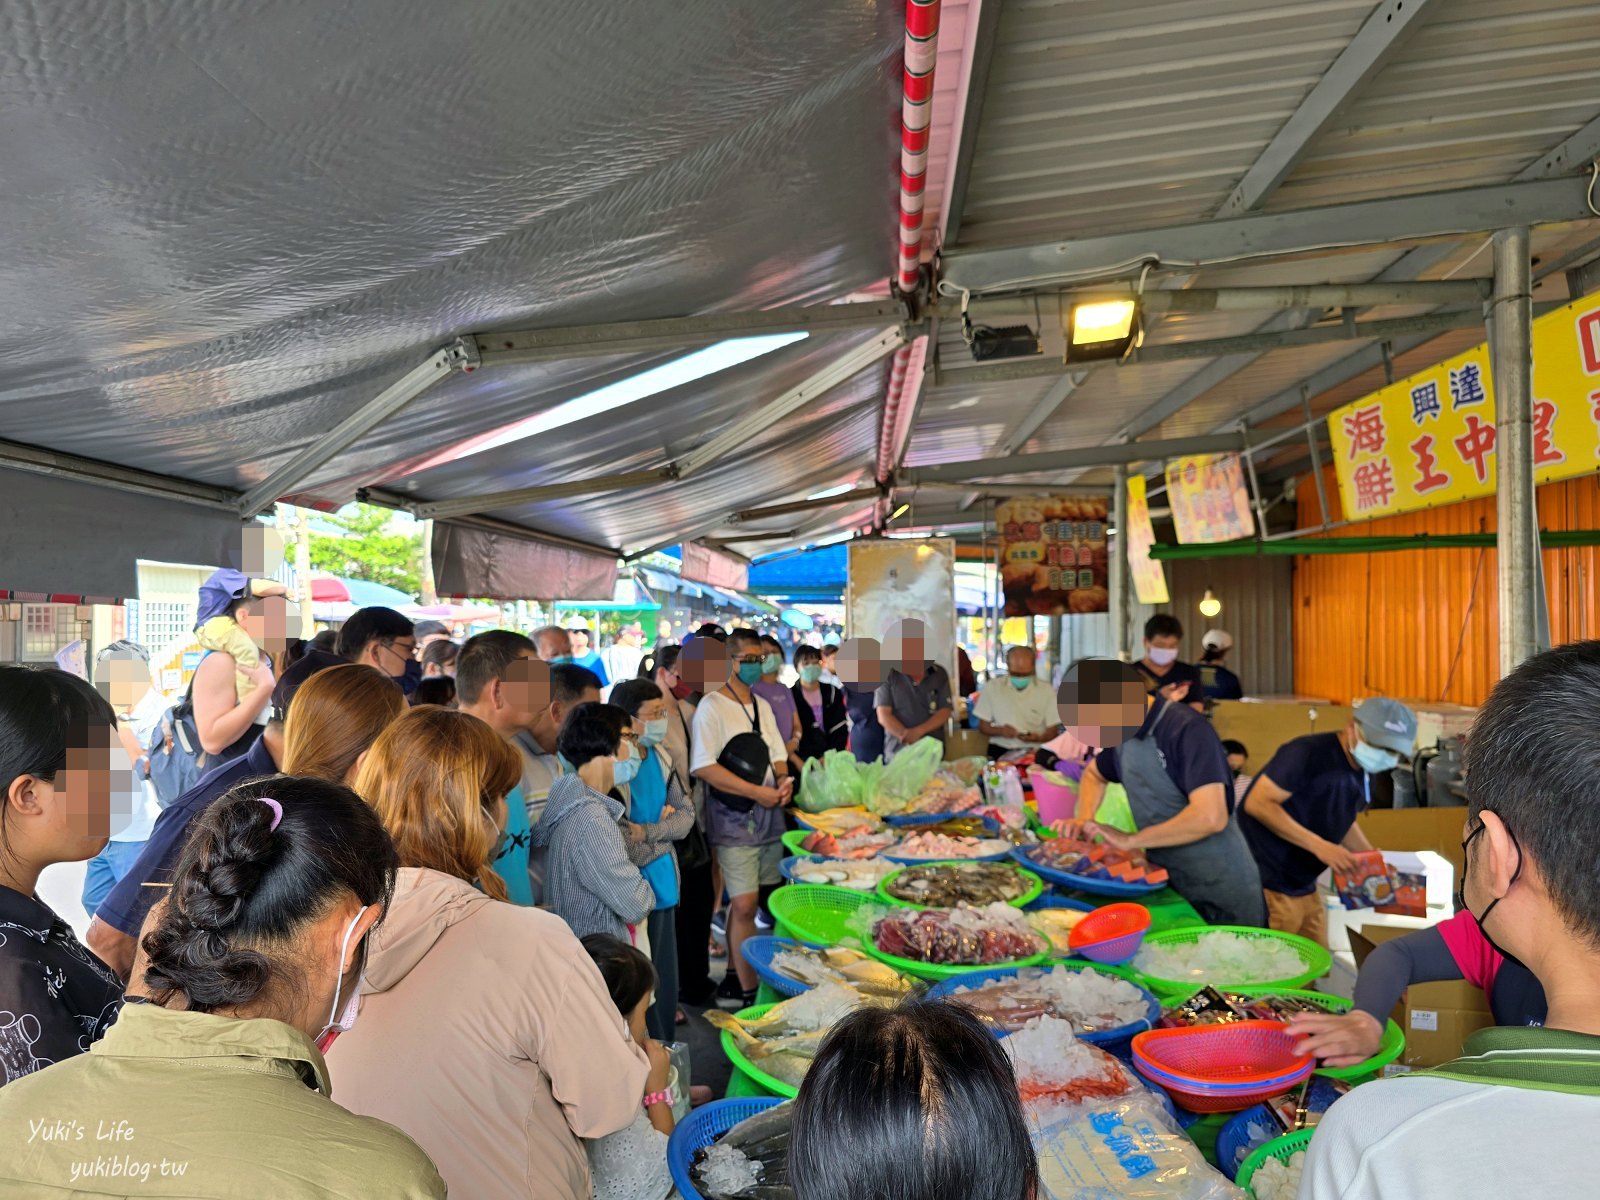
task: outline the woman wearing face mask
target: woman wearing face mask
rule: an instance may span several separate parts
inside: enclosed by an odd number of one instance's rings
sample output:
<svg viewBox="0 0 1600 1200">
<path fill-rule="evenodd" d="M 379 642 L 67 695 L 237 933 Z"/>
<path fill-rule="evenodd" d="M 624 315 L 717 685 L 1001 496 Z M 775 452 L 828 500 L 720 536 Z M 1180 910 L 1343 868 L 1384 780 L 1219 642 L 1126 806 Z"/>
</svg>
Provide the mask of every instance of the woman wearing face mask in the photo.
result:
<svg viewBox="0 0 1600 1200">
<path fill-rule="evenodd" d="M 621 827 L 624 806 L 610 796 L 620 773 L 626 783 L 637 771 L 638 741 L 629 714 L 611 704 L 587 703 L 576 706 L 567 716 L 558 735 L 558 751 L 573 769 L 552 783 L 546 810 L 534 831 L 534 844 L 547 850 L 546 907 L 564 919 L 578 937 L 602 932 L 637 945 L 637 930 L 655 907 L 655 893 L 629 857 Z"/>
<path fill-rule="evenodd" d="M 618 764 L 613 794 L 627 806 L 622 824 L 629 860 L 638 867 L 654 893 L 655 906 L 646 919 L 650 957 L 658 980 L 655 1000 L 646 1017 L 652 1038 L 671 1042 L 676 1028 L 677 977 L 676 910 L 679 898 L 680 874 L 674 844 L 688 835 L 696 819 L 692 801 L 682 792 L 662 744 L 668 727 L 667 701 L 653 682 L 634 678 L 613 687 L 610 703 L 630 716 L 640 756 Z"/>
<path fill-rule="evenodd" d="M 364 975 L 360 1020 L 328 1053 L 342 1099 L 352 1110 L 387 1120 L 417 1139 L 438 1165 L 453 1195 L 489 1200 L 589 1200 L 588 1166 L 578 1137 L 600 1137 L 629 1126 L 639 1103 L 649 1063 L 631 1042 L 592 962 L 564 923 L 548 912 L 503 902 L 504 887 L 491 868 L 505 814 L 505 797 L 522 777 L 519 756 L 490 726 L 467 713 L 418 707 L 401 718 L 373 747 L 356 784 L 394 839 L 401 864 L 388 917 L 372 943 Z M 613 818 L 608 833 L 621 844 Z"/>
<path fill-rule="evenodd" d="M 315 1043 L 352 1020 L 365 941 L 384 914 L 394 878 L 395 852 L 375 814 L 348 788 L 318 780 L 279 776 L 241 785 L 216 802 L 197 820 L 166 901 L 145 937 L 136 991 L 107 1035 L 85 1054 L 0 1091 L 0 1129 L 11 1149 L 0 1168 L 0 1195 L 157 1194 L 237 1198 L 445 1197 L 445 1186 L 423 1151 L 401 1132 L 380 1121 L 354 1115 L 331 1100 L 328 1069 Z M 29 1137 L 37 1129 L 65 1132 Z"/>
<path fill-rule="evenodd" d="M 751 685 L 751 691 L 767 701 L 776 717 L 779 735 L 786 745 L 792 770 L 797 776 L 802 762 L 797 755 L 802 733 L 796 700 L 791 689 L 778 682 L 785 662 L 781 644 L 769 635 L 761 635 L 760 643 L 763 656 L 761 664 L 761 680 Z"/>
<path fill-rule="evenodd" d="M 799 678 L 791 690 L 799 725 L 800 739 L 795 753 L 791 755 L 791 763 L 797 773 L 809 759 L 821 759 L 828 750 L 845 750 L 848 744 L 849 730 L 848 712 L 842 688 L 824 681 L 822 651 L 813 646 L 801 645 L 795 650 L 793 662 Z"/>
<path fill-rule="evenodd" d="M 0 1086 L 88 1050 L 115 1018 L 122 993 L 120 981 L 105 964 L 82 946 L 66 923 L 34 895 L 40 872 L 52 863 L 86 861 L 103 850 L 111 833 L 113 793 L 120 781 L 124 823 L 133 815 L 132 769 L 115 733 L 116 717 L 109 704 L 87 682 L 59 670 L 0 666 Z M 119 759 L 119 781 L 112 778 L 113 763 Z"/>
</svg>

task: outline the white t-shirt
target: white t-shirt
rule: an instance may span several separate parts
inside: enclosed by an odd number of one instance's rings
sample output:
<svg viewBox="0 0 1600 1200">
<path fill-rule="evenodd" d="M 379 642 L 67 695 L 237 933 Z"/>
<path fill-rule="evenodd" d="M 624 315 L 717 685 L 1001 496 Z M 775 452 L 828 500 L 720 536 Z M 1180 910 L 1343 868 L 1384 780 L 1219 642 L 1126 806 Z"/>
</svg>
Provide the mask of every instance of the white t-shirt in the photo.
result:
<svg viewBox="0 0 1600 1200">
<path fill-rule="evenodd" d="M 140 746 L 148 746 L 154 732 L 172 702 L 166 695 L 152 687 L 129 713 L 129 723 Z M 110 836 L 111 841 L 141 843 L 147 841 L 161 809 L 155 785 L 150 779 L 141 779 L 143 802 L 128 827 Z"/>
<path fill-rule="evenodd" d="M 1600 1097 L 1551 1092 L 1417 1075 L 1373 1082 L 1339 1099 L 1319 1124 L 1310 1147 L 1299 1200 L 1467 1200 L 1474 1197 L 1548 1197 L 1589 1195 L 1593 1187 L 1595 1131 L 1600 1128 Z"/>
<path fill-rule="evenodd" d="M 695 710 L 692 732 L 691 772 L 716 764 L 728 742 L 738 734 L 752 732 L 751 709 L 721 690 L 705 695 Z M 770 750 L 773 763 L 787 762 L 788 753 L 786 745 L 779 735 L 776 716 L 767 701 L 752 693 L 752 699 L 758 707 L 761 733 Z"/>
<path fill-rule="evenodd" d="M 976 716 L 992 725 L 1009 725 L 1022 732 L 1055 731 L 1061 724 L 1055 691 L 1040 679 L 1034 678 L 1027 688 L 1020 690 L 1013 686 L 1009 676 L 994 677 L 984 683 L 976 705 Z M 989 739 L 994 743 L 1012 750 L 1041 744 L 1013 738 L 997 736 Z"/>
</svg>

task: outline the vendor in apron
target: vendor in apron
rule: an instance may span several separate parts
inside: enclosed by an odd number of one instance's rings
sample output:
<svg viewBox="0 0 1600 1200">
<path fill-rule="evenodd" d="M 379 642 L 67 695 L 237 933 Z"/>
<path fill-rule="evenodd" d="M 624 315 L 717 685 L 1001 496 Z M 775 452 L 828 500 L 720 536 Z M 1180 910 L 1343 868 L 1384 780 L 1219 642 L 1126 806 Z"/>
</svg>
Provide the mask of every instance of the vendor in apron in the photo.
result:
<svg viewBox="0 0 1600 1200">
<path fill-rule="evenodd" d="M 1523 1024 L 1484 1029 L 1468 1037 L 1460 1055 L 1442 1066 L 1360 1086 L 1330 1108 L 1310 1142 L 1300 1194 L 1306 1200 L 1359 1197 L 1363 1200 L 1468 1200 L 1477 1197 L 1593 1196 L 1596 1130 L 1600 1130 L 1600 889 L 1595 882 L 1600 843 L 1600 746 L 1592 732 L 1600 723 L 1600 643 L 1588 640 L 1530 657 L 1495 687 L 1466 740 L 1468 790 L 1460 896 L 1463 911 L 1505 963 L 1493 987 L 1497 1018 L 1524 971 L 1534 977 L 1547 1004 L 1544 1027 Z"/>
<path fill-rule="evenodd" d="M 1232 776 L 1222 744 L 1208 721 L 1185 705 L 1147 694 L 1143 721 L 1134 732 L 1112 729 L 1084 730 L 1086 720 L 1063 707 L 1063 721 L 1074 735 L 1105 747 L 1085 769 L 1080 785 L 1077 816 L 1092 821 L 1109 781 L 1123 784 L 1137 831 L 1131 835 L 1097 826 L 1097 833 L 1117 849 L 1144 851 L 1149 861 L 1168 871 L 1171 886 L 1210 924 L 1265 926 L 1266 910 L 1258 868 L 1234 816 Z M 1092 660 L 1097 674 L 1112 673 L 1128 689 L 1140 686 L 1136 673 L 1125 664 Z M 1063 680 L 1061 699 L 1070 693 L 1081 664 Z M 1087 704 L 1103 703 L 1096 695 L 1079 697 Z M 1107 677 L 1104 687 L 1119 686 Z"/>
</svg>

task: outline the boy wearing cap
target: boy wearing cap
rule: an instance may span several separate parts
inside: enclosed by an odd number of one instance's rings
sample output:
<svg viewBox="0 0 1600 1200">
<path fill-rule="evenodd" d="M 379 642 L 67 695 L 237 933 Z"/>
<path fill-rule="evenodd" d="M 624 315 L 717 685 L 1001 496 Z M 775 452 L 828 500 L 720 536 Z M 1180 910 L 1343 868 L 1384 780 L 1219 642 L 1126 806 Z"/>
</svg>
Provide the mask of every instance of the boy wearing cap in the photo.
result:
<svg viewBox="0 0 1600 1200">
<path fill-rule="evenodd" d="M 1403 704 L 1383 697 L 1363 700 L 1343 731 L 1306 735 L 1283 744 L 1253 780 L 1243 802 L 1240 825 L 1259 866 L 1271 927 L 1327 944 L 1326 910 L 1316 884 L 1324 869 L 1354 870 L 1354 853 L 1374 849 L 1356 823 L 1356 816 L 1370 804 L 1370 776 L 1395 769 L 1415 749 L 1416 716 Z"/>
</svg>

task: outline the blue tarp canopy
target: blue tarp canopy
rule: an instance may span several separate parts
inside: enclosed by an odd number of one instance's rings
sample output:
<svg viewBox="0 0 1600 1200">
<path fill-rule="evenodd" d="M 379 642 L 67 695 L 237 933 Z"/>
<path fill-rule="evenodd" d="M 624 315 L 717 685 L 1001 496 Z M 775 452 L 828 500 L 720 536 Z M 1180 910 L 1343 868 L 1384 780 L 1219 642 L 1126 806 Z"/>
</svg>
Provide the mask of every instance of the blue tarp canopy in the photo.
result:
<svg viewBox="0 0 1600 1200">
<path fill-rule="evenodd" d="M 754 594 L 817 602 L 837 602 L 842 598 L 847 580 L 847 546 L 840 544 L 796 554 L 786 555 L 755 563 L 749 570 L 749 590 Z"/>
</svg>

